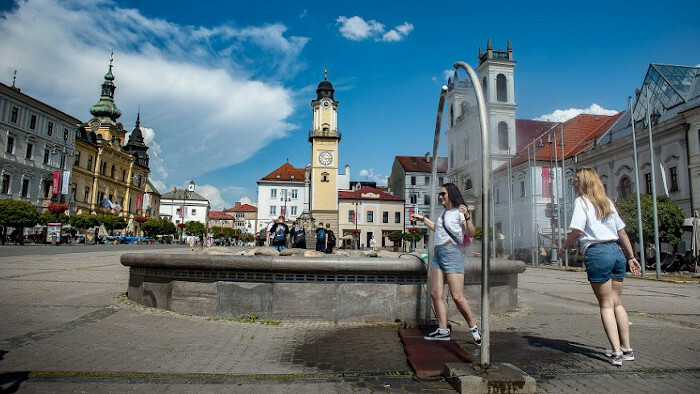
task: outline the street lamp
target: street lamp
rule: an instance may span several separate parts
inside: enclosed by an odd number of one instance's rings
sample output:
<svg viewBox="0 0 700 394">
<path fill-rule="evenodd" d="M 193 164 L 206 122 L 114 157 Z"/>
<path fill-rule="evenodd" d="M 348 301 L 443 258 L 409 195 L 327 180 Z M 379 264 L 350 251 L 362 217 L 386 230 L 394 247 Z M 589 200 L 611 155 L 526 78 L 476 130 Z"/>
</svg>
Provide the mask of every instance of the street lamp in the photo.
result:
<svg viewBox="0 0 700 394">
<path fill-rule="evenodd" d="M 359 198 L 356 198 L 355 202 L 352 203 L 355 207 L 353 218 L 353 220 L 355 223 L 355 230 L 353 233 L 355 238 L 354 241 L 355 245 L 355 249 L 359 249 L 359 235 L 360 231 L 358 228 L 358 218 L 359 208 L 361 205 Z"/>
<path fill-rule="evenodd" d="M 286 220 L 287 216 L 287 202 L 292 200 L 289 198 L 288 194 L 288 189 L 281 189 L 281 196 L 280 201 L 284 203 L 284 208 L 282 212 L 282 215 Z"/>
</svg>

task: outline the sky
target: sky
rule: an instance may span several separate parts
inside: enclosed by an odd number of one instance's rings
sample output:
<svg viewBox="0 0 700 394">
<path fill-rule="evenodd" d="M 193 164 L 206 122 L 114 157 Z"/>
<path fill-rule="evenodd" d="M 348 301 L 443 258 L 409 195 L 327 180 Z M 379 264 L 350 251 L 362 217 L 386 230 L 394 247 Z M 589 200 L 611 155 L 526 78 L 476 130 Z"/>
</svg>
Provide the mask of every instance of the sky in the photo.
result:
<svg viewBox="0 0 700 394">
<path fill-rule="evenodd" d="M 456 61 L 464 61 L 476 68 L 478 51 L 491 38 L 494 49 L 504 49 L 511 40 L 515 59 L 516 118 L 564 121 L 580 113 L 613 114 L 626 108 L 628 98 L 641 84 L 650 63 L 700 65 L 700 25 L 695 23 L 696 3 L 692 1 L 592 1 L 581 3 L 554 1 L 504 1 L 485 7 L 483 2 L 457 1 L 434 6 L 418 0 L 321 2 L 313 1 L 64 0 L 0 0 L 0 82 L 10 86 L 16 69 L 16 85 L 22 92 L 86 122 L 92 119 L 88 108 L 97 102 L 112 51 L 116 102 L 125 130 L 133 130 L 138 112 L 151 159 L 151 180 L 161 193 L 186 186 L 191 179 L 217 211 L 238 201 L 257 201 L 257 181 L 287 161 L 301 169 L 311 162 L 308 135 L 312 122 L 311 102 L 327 68 L 339 104 L 338 123 L 341 134 L 339 166 L 349 165 L 351 181 L 374 181 L 384 186 L 396 155 L 423 155 L 432 149 L 439 92 Z"/>
</svg>

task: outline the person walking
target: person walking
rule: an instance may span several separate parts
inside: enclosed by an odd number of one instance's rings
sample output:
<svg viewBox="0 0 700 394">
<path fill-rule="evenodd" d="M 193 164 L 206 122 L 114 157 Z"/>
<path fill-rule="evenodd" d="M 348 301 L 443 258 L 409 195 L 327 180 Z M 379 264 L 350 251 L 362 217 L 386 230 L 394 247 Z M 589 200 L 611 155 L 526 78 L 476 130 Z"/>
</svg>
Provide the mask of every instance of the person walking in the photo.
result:
<svg viewBox="0 0 700 394">
<path fill-rule="evenodd" d="M 327 238 L 327 234 L 323 224 L 324 223 L 320 222 L 319 225 L 316 230 L 316 251 L 319 251 L 325 254 L 326 250 Z"/>
<path fill-rule="evenodd" d="M 272 237 L 272 245 L 279 251 L 286 249 L 287 243 L 287 237 L 289 233 L 289 227 L 285 224 L 285 220 L 284 216 L 279 216 L 276 222 L 272 226 L 268 235 L 268 239 Z"/>
<path fill-rule="evenodd" d="M 331 224 L 327 222 L 326 227 L 326 240 L 325 253 L 328 254 L 332 254 L 333 250 L 333 249 L 336 245 L 336 238 L 334 233 L 331 228 Z"/>
<path fill-rule="evenodd" d="M 630 342 L 628 315 L 621 301 L 621 296 L 627 264 L 632 274 L 639 275 L 642 269 L 634 255 L 634 251 L 624 228 L 625 227 L 614 205 L 607 195 L 598 174 L 591 168 L 583 167 L 576 170 L 573 184 L 577 197 L 574 202 L 574 209 L 570 225 L 570 233 L 558 252 L 559 259 L 578 240 L 581 245 L 588 280 L 598 301 L 602 323 L 613 350 L 607 354 L 612 365 L 621 366 L 623 361 L 634 361 L 634 355 Z"/>
<path fill-rule="evenodd" d="M 306 249 L 305 231 L 304 227 L 300 225 L 298 220 L 296 220 L 291 230 L 292 246 L 293 248 L 297 248 Z"/>
<path fill-rule="evenodd" d="M 435 248 L 432 261 L 430 265 L 430 275 L 431 297 L 438 322 L 438 328 L 424 337 L 428 340 L 451 340 L 451 331 L 447 326 L 447 306 L 443 296 L 445 283 L 447 283 L 451 298 L 469 326 L 475 344 L 481 345 L 481 334 L 478 329 L 468 301 L 464 296 L 464 257 L 460 248 L 464 234 L 472 238 L 476 232 L 470 215 L 459 190 L 454 183 L 442 184 L 438 199 L 444 209 L 438 220 L 433 221 L 422 215 L 412 214 L 411 220 L 420 220 L 431 230 L 435 232 L 434 239 Z"/>
</svg>

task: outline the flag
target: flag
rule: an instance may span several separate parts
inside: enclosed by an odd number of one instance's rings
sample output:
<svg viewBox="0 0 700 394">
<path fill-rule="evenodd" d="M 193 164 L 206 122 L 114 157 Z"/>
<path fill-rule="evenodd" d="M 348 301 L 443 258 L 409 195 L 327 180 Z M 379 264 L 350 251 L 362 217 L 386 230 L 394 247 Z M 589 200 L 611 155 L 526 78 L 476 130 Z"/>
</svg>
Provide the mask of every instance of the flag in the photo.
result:
<svg viewBox="0 0 700 394">
<path fill-rule="evenodd" d="M 109 199 L 105 198 L 103 198 L 101 202 L 101 205 L 108 208 L 112 208 L 112 203 Z"/>
<path fill-rule="evenodd" d="M 142 208 L 141 207 L 143 202 L 143 197 L 141 193 L 138 193 L 137 195 L 137 199 L 136 208 L 137 210 Z"/>
<path fill-rule="evenodd" d="M 63 176 L 61 184 L 61 194 L 66 195 L 69 193 L 70 172 L 71 171 L 63 171 L 62 177 Z"/>
<path fill-rule="evenodd" d="M 550 191 L 550 171 L 549 167 L 542 167 L 542 196 L 545 197 L 549 197 L 551 196 Z"/>
<path fill-rule="evenodd" d="M 351 217 L 351 223 L 356 223 L 356 215 L 355 211 L 352 211 L 351 214 L 352 214 Z"/>
<path fill-rule="evenodd" d="M 118 212 L 122 210 L 122 208 L 118 201 L 116 201 L 112 204 L 112 208 L 118 211 Z"/>
<path fill-rule="evenodd" d="M 143 193 L 142 208 L 143 210 L 147 210 L 150 209 L 150 203 L 151 197 L 150 193 L 145 193 L 144 195 Z"/>
</svg>

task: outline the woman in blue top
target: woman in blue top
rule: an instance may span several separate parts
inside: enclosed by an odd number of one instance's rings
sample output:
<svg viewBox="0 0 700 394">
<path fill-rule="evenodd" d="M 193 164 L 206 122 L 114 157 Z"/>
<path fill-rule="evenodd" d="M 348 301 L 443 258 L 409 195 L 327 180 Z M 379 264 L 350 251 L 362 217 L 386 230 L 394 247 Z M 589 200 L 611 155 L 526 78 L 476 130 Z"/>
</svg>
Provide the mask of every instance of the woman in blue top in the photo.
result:
<svg viewBox="0 0 700 394">
<path fill-rule="evenodd" d="M 474 237 L 475 229 L 461 193 L 454 183 L 447 183 L 441 186 L 441 191 L 438 195 L 438 200 L 444 208 L 443 212 L 435 222 L 421 215 L 412 215 L 412 220 L 419 220 L 424 222 L 435 234 L 433 259 L 430 266 L 430 274 L 431 296 L 438 321 L 438 328 L 424 338 L 430 340 L 451 340 L 450 330 L 447 326 L 447 307 L 443 296 L 445 282 L 448 285 L 451 297 L 460 312 L 467 322 L 476 345 L 481 345 L 481 335 L 476 325 L 475 320 L 468 301 L 464 297 L 464 257 L 459 246 L 464 234 Z"/>
<path fill-rule="evenodd" d="M 634 354 L 630 344 L 628 315 L 621 301 L 621 296 L 626 266 L 629 265 L 632 274 L 639 275 L 642 268 L 634 256 L 634 252 L 625 230 L 625 226 L 607 195 L 598 174 L 591 168 L 584 167 L 577 169 L 573 184 L 577 197 L 574 202 L 574 210 L 571 221 L 569 235 L 557 253 L 560 258 L 576 241 L 580 241 L 588 279 L 599 304 L 600 314 L 605 331 L 613 350 L 608 355 L 613 365 L 621 366 L 623 361 L 634 361 Z"/>
</svg>

